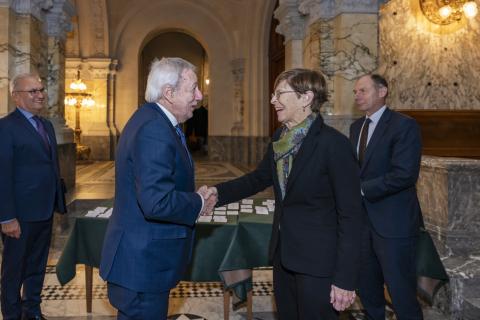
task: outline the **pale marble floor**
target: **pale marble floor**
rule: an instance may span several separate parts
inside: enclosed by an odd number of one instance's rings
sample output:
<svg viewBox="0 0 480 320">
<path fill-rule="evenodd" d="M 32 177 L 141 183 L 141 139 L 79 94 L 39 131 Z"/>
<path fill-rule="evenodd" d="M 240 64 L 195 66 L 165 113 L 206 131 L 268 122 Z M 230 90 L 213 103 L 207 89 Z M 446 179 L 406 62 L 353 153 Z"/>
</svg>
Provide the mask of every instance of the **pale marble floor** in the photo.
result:
<svg viewBox="0 0 480 320">
<path fill-rule="evenodd" d="M 109 305 L 106 294 L 106 285 L 98 275 L 98 270 L 94 270 L 94 285 L 92 314 L 86 312 L 84 284 L 85 280 L 83 266 L 78 266 L 76 277 L 69 283 L 63 287 L 59 284 L 55 274 L 55 266 L 67 238 L 74 218 L 58 216 L 55 220 L 54 235 L 52 243 L 43 293 L 43 313 L 50 319 L 95 319 L 99 320 L 108 319 L 114 319 L 115 310 Z M 223 305 L 222 288 L 220 283 L 196 283 L 182 282 L 177 288 L 172 291 L 169 310 L 170 319 L 198 319 L 219 320 L 223 319 Z M 114 195 L 114 162 L 92 162 L 77 165 L 77 186 L 67 194 L 67 201 L 70 203 L 76 200 L 99 199 L 111 199 Z M 253 301 L 254 319 L 261 319 L 266 320 L 275 319 L 275 309 L 272 293 L 272 275 L 270 269 L 254 271 L 254 296 Z M 201 161 L 196 161 L 196 181 L 198 186 L 205 184 L 209 185 L 237 177 L 249 171 L 249 168 L 222 162 Z M 358 301 L 349 312 L 342 314 L 341 319 L 346 320 L 363 319 L 364 317 L 360 311 L 360 304 Z M 245 319 L 246 307 L 230 311 L 230 319 Z M 258 197 L 272 197 L 272 190 L 266 190 Z M 438 315 L 434 314 L 427 319 L 443 319 Z M 389 319 L 394 319 L 390 312 Z M 432 313 L 431 309 L 425 312 Z"/>
</svg>

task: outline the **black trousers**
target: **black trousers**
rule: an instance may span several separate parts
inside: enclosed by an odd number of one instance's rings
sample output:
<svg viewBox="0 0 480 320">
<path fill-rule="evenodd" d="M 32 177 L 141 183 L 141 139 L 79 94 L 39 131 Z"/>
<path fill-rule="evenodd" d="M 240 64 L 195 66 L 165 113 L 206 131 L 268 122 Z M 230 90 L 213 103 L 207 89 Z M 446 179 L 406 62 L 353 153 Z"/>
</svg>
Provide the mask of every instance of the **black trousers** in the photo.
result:
<svg viewBox="0 0 480 320">
<path fill-rule="evenodd" d="M 41 315 L 41 293 L 43 285 L 52 231 L 53 217 L 48 220 L 37 222 L 20 222 L 21 234 L 19 239 L 5 236 L 2 232 L 2 237 L 4 249 L 3 251 L 1 269 L 0 292 L 1 308 L 3 319 L 20 319 L 22 314 L 27 317 L 32 317 Z M 22 295 L 19 294 L 23 284 L 23 290 Z"/>
<path fill-rule="evenodd" d="M 364 229 L 362 245 L 361 265 L 359 287 L 359 295 L 366 313 L 367 319 L 372 320 L 385 320 L 385 307 L 386 303 L 384 293 L 384 282 L 392 299 L 394 311 L 398 320 L 419 320 L 423 319 L 422 311 L 416 297 L 416 247 L 417 237 L 393 238 L 385 238 L 376 233 L 371 225 Z"/>
<path fill-rule="evenodd" d="M 338 319 L 338 314 L 334 309 L 330 301 L 330 296 L 332 281 L 331 277 L 317 277 L 293 272 L 283 267 L 278 247 L 273 262 L 273 280 L 275 299 L 279 320 L 334 320 Z"/>
</svg>

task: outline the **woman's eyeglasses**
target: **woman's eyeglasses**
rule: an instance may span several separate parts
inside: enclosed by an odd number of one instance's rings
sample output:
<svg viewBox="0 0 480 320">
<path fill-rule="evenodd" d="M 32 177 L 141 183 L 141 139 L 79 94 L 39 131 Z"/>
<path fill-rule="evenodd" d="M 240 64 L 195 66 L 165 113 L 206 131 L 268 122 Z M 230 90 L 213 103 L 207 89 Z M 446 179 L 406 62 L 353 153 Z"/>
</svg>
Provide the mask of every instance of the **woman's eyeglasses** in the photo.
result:
<svg viewBox="0 0 480 320">
<path fill-rule="evenodd" d="M 277 91 L 271 94 L 271 99 L 275 98 L 276 100 L 280 100 L 279 99 L 282 94 L 289 93 L 296 93 L 296 91 L 291 90 L 289 91 Z"/>
</svg>

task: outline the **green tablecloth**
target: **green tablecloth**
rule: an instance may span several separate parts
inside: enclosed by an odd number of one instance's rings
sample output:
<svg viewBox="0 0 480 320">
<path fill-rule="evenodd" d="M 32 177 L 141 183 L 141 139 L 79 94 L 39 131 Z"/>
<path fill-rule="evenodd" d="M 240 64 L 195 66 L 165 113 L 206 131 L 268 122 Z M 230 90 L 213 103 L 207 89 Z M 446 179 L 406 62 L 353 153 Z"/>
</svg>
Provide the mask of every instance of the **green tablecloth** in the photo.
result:
<svg viewBox="0 0 480 320">
<path fill-rule="evenodd" d="M 246 292 L 252 288 L 251 275 L 251 269 L 257 267 L 268 266 L 268 245 L 270 237 L 273 214 L 263 215 L 241 213 L 237 216 L 229 214 L 227 223 L 199 223 L 196 228 L 195 243 L 192 259 L 184 278 L 188 281 L 223 281 L 226 287 L 233 289 L 240 302 L 245 301 L 246 297 Z M 108 220 L 103 218 L 91 218 L 82 216 L 75 219 L 74 226 L 63 250 L 56 267 L 56 273 L 60 284 L 64 285 L 74 278 L 76 273 L 76 264 L 83 264 L 97 268 L 100 264 L 102 246 Z M 262 204 L 262 199 L 255 199 L 254 205 Z"/>
</svg>

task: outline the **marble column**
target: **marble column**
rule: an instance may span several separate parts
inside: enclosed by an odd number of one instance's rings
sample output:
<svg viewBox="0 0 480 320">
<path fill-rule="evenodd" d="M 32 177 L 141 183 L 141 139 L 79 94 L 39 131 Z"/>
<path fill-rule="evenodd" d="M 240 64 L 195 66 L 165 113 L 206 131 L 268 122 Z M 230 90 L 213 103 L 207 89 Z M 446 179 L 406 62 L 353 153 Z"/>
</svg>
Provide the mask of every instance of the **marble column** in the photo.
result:
<svg viewBox="0 0 480 320">
<path fill-rule="evenodd" d="M 275 11 L 274 16 L 279 22 L 276 32 L 285 36 L 285 69 L 297 68 L 298 67 L 303 67 L 303 41 L 305 37 L 305 15 L 299 11 L 299 0 L 280 0 L 279 6 Z"/>
<path fill-rule="evenodd" d="M 57 137 L 61 174 L 65 178 L 67 185 L 72 186 L 75 182 L 75 152 L 72 131 L 66 127 L 63 117 L 64 57 L 65 34 L 69 29 L 70 20 L 74 13 L 74 8 L 70 0 L 24 0 L 8 1 L 0 0 L 1 29 L 0 36 L 0 58 L 2 62 L 0 69 L 0 88 L 2 99 L 0 110 L 0 116 L 5 115 L 16 107 L 11 103 L 8 92 L 8 81 L 16 74 L 28 72 L 38 74 L 44 83 L 48 93 L 45 110 L 43 115 L 50 119 L 54 125 Z"/>
<path fill-rule="evenodd" d="M 305 54 L 305 66 L 322 71 L 327 78 L 329 93 L 329 101 L 324 107 L 324 114 L 342 116 L 355 114 L 352 92 L 355 80 L 366 73 L 372 72 L 377 68 L 378 42 L 377 32 L 378 26 L 378 0 L 346 0 L 340 1 L 300 0 L 299 11 L 308 16 L 307 25 L 308 32 L 306 37 L 304 50 Z"/>
<path fill-rule="evenodd" d="M 116 78 L 116 74 L 118 67 L 118 60 L 113 59 L 109 67 L 108 81 L 107 88 L 107 125 L 109 129 L 110 133 L 110 160 L 114 160 L 115 158 L 116 147 L 120 133 L 116 126 L 115 119 L 115 98 Z"/>
<path fill-rule="evenodd" d="M 64 118 L 65 72 L 65 51 L 66 33 L 71 30 L 71 19 L 75 12 L 73 5 L 69 1 L 63 0 L 55 0 L 52 7 L 46 15 L 48 42 L 48 57 L 47 55 L 48 69 L 47 81 L 48 89 L 48 103 L 47 110 L 48 116 L 54 125 L 58 143 L 61 144 L 73 142 L 73 130 L 67 126 Z"/>
<path fill-rule="evenodd" d="M 9 72 L 12 68 L 15 57 L 15 52 L 13 47 L 11 38 L 13 34 L 15 21 L 14 14 L 10 8 L 10 1 L 6 0 L 0 0 L 0 74 L 0 117 L 2 117 L 9 113 L 13 108 L 10 103 L 9 84 L 10 74 Z"/>
<path fill-rule="evenodd" d="M 75 183 L 75 169 L 76 151 L 73 136 L 73 130 L 67 126 L 65 119 L 64 101 L 65 93 L 65 50 L 66 36 L 67 32 L 71 31 L 71 20 L 75 13 L 75 9 L 72 3 L 68 0 L 53 0 L 50 7 L 46 13 L 45 19 L 48 38 L 47 43 L 48 52 L 47 57 L 47 81 L 48 91 L 47 116 L 54 126 L 56 134 L 61 171 L 68 187 L 73 187 Z"/>
<path fill-rule="evenodd" d="M 234 100 L 233 98 L 235 121 L 231 130 L 233 135 L 239 136 L 243 134 L 244 126 L 243 122 L 244 116 L 244 99 L 243 95 L 244 85 L 245 59 L 236 59 L 231 62 L 232 73 L 234 77 Z"/>
</svg>

